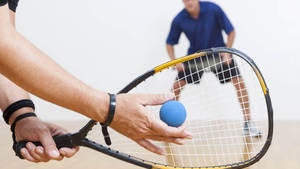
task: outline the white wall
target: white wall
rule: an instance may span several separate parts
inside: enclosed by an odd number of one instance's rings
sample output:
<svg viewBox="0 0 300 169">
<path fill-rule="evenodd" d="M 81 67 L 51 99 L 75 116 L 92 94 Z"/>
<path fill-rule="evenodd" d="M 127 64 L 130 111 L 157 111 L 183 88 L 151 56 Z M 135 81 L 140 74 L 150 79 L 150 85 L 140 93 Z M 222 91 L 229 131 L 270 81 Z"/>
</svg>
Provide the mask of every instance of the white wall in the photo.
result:
<svg viewBox="0 0 300 169">
<path fill-rule="evenodd" d="M 96 88 L 107 91 L 116 92 L 139 74 L 168 59 L 165 50 L 165 41 L 172 18 L 183 8 L 181 0 L 116 0 L 112 1 L 108 0 L 49 0 L 45 1 L 27 0 L 20 2 L 17 14 L 17 27 L 19 31 L 56 61 L 79 79 Z M 300 60 L 297 52 L 300 36 L 300 28 L 298 7 L 300 3 L 296 0 L 214 0 L 224 9 L 235 26 L 237 33 L 237 37 L 234 47 L 243 51 L 252 57 L 261 69 L 269 86 L 277 119 L 300 119 L 300 115 L 297 111 L 297 96 L 300 92 L 297 88 L 300 84 L 299 75 L 300 69 L 298 65 Z M 35 98 L 38 113 L 42 118 L 52 120 L 82 119 L 82 115 L 74 115 L 74 113 Z M 180 45 L 176 47 L 177 56 L 185 55 L 188 44 L 187 40 L 182 36 Z"/>
</svg>

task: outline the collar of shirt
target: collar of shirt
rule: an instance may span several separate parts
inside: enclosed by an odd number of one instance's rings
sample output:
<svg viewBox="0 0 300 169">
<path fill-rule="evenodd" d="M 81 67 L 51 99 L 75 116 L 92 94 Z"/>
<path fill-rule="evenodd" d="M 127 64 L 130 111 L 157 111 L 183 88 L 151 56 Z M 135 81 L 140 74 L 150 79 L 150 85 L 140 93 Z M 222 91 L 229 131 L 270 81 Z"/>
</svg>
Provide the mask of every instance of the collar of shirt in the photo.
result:
<svg viewBox="0 0 300 169">
<path fill-rule="evenodd" d="M 200 0 L 199 3 L 200 7 L 199 16 L 204 13 L 206 12 L 206 9 L 204 5 Z M 183 13 L 185 17 L 187 17 L 194 19 L 193 17 L 191 17 L 191 16 L 187 10 L 186 9 L 182 10 L 185 12 Z M 199 19 L 200 17 L 197 18 Z"/>
</svg>

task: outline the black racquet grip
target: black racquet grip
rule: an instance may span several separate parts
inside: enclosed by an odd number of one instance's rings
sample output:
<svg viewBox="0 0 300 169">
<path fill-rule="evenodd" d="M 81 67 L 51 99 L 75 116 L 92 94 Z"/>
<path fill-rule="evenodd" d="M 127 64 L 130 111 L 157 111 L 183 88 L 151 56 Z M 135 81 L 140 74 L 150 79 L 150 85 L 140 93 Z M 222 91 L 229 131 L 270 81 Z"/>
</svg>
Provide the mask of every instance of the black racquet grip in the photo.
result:
<svg viewBox="0 0 300 169">
<path fill-rule="evenodd" d="M 56 147 L 59 149 L 63 147 L 73 148 L 75 147 L 72 142 L 72 135 L 70 134 L 64 134 L 66 135 L 54 136 L 53 138 L 56 144 Z M 31 141 L 22 141 L 14 143 L 13 148 L 16 154 L 20 159 L 24 159 L 24 158 L 21 154 L 21 150 L 22 148 L 26 148 L 26 144 Z M 38 146 L 42 146 L 41 142 L 31 142 L 35 145 Z"/>
</svg>

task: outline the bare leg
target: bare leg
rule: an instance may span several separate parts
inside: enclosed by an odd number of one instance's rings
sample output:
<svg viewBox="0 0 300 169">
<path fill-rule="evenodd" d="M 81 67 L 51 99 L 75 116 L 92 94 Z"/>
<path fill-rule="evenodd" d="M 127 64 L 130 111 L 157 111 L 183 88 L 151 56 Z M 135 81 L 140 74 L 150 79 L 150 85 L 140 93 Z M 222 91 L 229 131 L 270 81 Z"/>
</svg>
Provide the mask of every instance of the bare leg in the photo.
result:
<svg viewBox="0 0 300 169">
<path fill-rule="evenodd" d="M 241 106 L 243 111 L 245 121 L 249 121 L 250 119 L 250 115 L 249 100 L 248 93 L 246 89 L 245 84 L 242 77 L 233 77 L 232 80 L 233 84 L 236 89 L 237 95 Z"/>
<path fill-rule="evenodd" d="M 249 99 L 247 90 L 245 86 L 245 84 L 242 77 L 236 77 L 232 79 L 232 81 L 236 89 L 238 98 L 242 108 L 244 116 L 245 123 L 244 128 L 244 134 L 259 138 L 260 136 L 261 138 L 262 134 L 255 126 L 253 122 L 252 124 L 250 121 L 251 120 L 250 113 Z"/>
<path fill-rule="evenodd" d="M 186 84 L 185 80 L 179 80 L 181 81 L 176 81 L 174 82 L 172 91 L 174 92 L 175 96 L 175 100 L 177 100 L 178 102 L 181 91 Z"/>
</svg>

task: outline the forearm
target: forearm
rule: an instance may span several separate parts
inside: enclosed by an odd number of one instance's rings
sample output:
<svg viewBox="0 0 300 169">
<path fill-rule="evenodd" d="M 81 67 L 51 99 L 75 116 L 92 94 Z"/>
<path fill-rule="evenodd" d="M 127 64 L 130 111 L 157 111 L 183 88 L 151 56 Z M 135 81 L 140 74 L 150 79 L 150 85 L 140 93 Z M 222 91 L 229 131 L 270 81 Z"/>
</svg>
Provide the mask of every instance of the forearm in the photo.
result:
<svg viewBox="0 0 300 169">
<path fill-rule="evenodd" d="M 7 78 L 0 74 L 0 109 L 3 111 L 10 105 L 15 102 L 24 99 L 30 99 L 29 94 L 25 91 L 7 79 Z M 23 108 L 22 108 L 13 113 L 9 119 L 9 124 L 12 124 L 16 117 L 22 114 L 35 111 L 31 108 L 27 107 Z M 9 10 L 9 14 L 10 22 L 12 27 L 11 28 L 8 24 L 7 30 L 10 29 L 15 29 L 15 14 L 13 11 Z M 6 16 L 6 21 L 9 22 L 9 21 Z"/>
<path fill-rule="evenodd" d="M 105 93 L 94 90 L 73 77 L 59 66 L 42 52 L 35 47 L 19 34 L 15 32 L 8 37 L 10 37 L 4 47 L 0 48 L 0 69 L 1 73 L 27 91 L 39 97 L 56 104 L 75 111 L 97 120 L 103 121 L 105 117 L 103 115 L 108 109 L 108 97 Z"/>
<path fill-rule="evenodd" d="M 3 112 L 10 104 L 23 99 L 30 99 L 30 98 L 27 92 L 22 89 L 11 82 L 6 78 L 0 74 L 0 107 Z M 18 110 L 11 116 L 9 120 L 9 124 L 13 124 L 12 123 L 16 117 L 22 114 L 35 111 L 31 108 L 26 107 Z"/>
<path fill-rule="evenodd" d="M 227 40 L 226 47 L 231 48 L 233 45 L 235 38 L 235 31 L 234 30 L 228 34 Z"/>
<path fill-rule="evenodd" d="M 65 71 L 53 61 L 18 33 L 15 30 L 11 25 L 8 13 L 3 7 L 0 11 L 0 68 L 0 73 L 2 74 L 22 88 L 39 97 L 53 103 L 80 113 L 96 120 L 100 121 L 104 121 L 108 110 L 109 98 L 107 94 L 91 88 L 78 80 Z"/>
<path fill-rule="evenodd" d="M 169 56 L 171 60 L 175 60 L 176 59 L 174 50 L 174 46 L 172 45 L 167 44 L 166 47 L 168 55 Z"/>
</svg>

